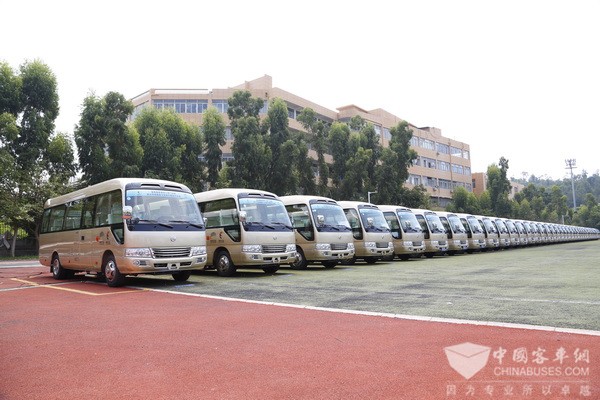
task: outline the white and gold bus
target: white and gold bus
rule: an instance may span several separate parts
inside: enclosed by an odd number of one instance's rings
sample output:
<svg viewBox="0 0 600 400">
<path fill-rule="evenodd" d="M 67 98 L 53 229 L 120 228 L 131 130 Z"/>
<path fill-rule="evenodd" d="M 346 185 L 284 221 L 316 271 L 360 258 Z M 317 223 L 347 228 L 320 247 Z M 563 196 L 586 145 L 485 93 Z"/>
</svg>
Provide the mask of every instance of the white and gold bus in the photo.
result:
<svg viewBox="0 0 600 400">
<path fill-rule="evenodd" d="M 193 194 L 204 216 L 206 223 L 207 249 L 208 257 L 206 269 L 216 269 L 219 276 L 233 276 L 238 268 L 261 268 L 267 273 L 275 273 L 281 264 L 292 264 L 296 258 L 296 249 L 294 233 L 288 214 L 281 200 L 274 194 L 266 191 L 240 188 L 230 188 L 213 190 Z"/>
<path fill-rule="evenodd" d="M 406 207 L 393 205 L 379 205 L 377 206 L 384 214 L 384 216 L 390 228 L 393 239 L 394 249 L 394 255 L 390 258 L 392 259 L 396 256 L 401 260 L 405 261 L 414 257 L 421 257 L 425 250 L 424 233 L 412 210 Z"/>
<path fill-rule="evenodd" d="M 448 254 L 452 255 L 465 253 L 468 248 L 468 236 L 467 231 L 457 215 L 455 213 L 442 211 L 436 211 L 436 213 L 439 217 L 443 225 L 448 237 Z"/>
<path fill-rule="evenodd" d="M 295 269 L 304 269 L 312 262 L 320 262 L 325 268 L 333 268 L 341 261 L 345 261 L 353 258 L 355 253 L 352 231 L 343 209 L 335 200 L 325 197 L 305 195 L 280 196 L 284 204 L 292 222 L 295 231 L 296 249 L 296 260 L 291 266 Z"/>
<path fill-rule="evenodd" d="M 78 270 L 104 277 L 109 286 L 120 286 L 124 284 L 126 275 L 149 274 L 171 274 L 176 281 L 188 280 L 192 270 L 203 269 L 206 263 L 206 243 L 203 219 L 190 189 L 184 185 L 170 181 L 135 178 L 117 178 L 84 188 L 46 201 L 41 228 L 39 258 L 42 265 L 49 266 L 55 279 L 71 278 Z"/>
<path fill-rule="evenodd" d="M 411 208 L 421 226 L 424 233 L 425 250 L 424 253 L 425 257 L 430 258 L 434 257 L 434 255 L 444 255 L 448 250 L 448 236 L 442 222 L 437 214 L 433 210 Z"/>
<path fill-rule="evenodd" d="M 372 264 L 381 259 L 386 257 L 393 256 L 394 252 L 393 238 L 391 234 L 389 226 L 381 210 L 373 204 L 365 202 L 349 201 L 338 201 L 338 204 L 343 208 L 352 229 L 355 249 L 355 256 L 350 262 L 356 259 L 362 259 L 367 263 Z"/>
</svg>

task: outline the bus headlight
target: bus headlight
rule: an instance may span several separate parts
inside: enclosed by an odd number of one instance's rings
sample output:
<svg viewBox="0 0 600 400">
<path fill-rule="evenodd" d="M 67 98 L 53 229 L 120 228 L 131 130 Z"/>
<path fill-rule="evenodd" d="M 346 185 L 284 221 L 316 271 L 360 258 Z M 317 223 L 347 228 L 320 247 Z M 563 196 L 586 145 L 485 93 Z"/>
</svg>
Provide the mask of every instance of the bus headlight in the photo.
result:
<svg viewBox="0 0 600 400">
<path fill-rule="evenodd" d="M 262 253 L 262 245 L 243 245 L 242 248 L 242 252 L 251 253 Z M 294 245 L 294 249 L 295 251 L 295 247 Z"/>
<path fill-rule="evenodd" d="M 376 247 L 376 243 L 374 242 L 369 242 L 365 241 L 364 243 L 364 247 L 369 248 L 374 248 Z"/>
<path fill-rule="evenodd" d="M 330 251 L 331 249 L 331 245 L 328 243 L 317 243 L 315 246 L 316 250 L 326 251 Z"/>
<path fill-rule="evenodd" d="M 207 246 L 192 246 L 191 249 L 190 256 L 194 257 L 192 256 L 206 255 L 207 252 L 206 247 Z"/>
<path fill-rule="evenodd" d="M 294 252 L 296 251 L 296 247 L 295 244 L 287 244 L 286 246 L 286 250 L 284 251 L 289 252 Z"/>
<path fill-rule="evenodd" d="M 125 255 L 126 257 L 147 258 L 152 258 L 152 253 L 150 248 L 126 248 L 125 251 Z"/>
<path fill-rule="evenodd" d="M 353 250 L 351 251 L 355 250 L 355 248 L 354 243 L 348 243 L 347 246 L 347 250 Z"/>
</svg>

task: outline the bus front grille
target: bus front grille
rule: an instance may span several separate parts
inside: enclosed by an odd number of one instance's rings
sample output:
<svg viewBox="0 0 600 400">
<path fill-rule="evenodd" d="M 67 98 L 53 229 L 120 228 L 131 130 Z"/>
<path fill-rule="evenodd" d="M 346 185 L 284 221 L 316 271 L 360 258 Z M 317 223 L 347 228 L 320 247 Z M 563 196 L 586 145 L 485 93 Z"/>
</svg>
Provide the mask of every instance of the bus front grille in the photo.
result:
<svg viewBox="0 0 600 400">
<path fill-rule="evenodd" d="M 376 242 L 376 248 L 388 248 L 389 246 L 389 242 Z"/>
<path fill-rule="evenodd" d="M 154 258 L 169 258 L 186 257 L 190 257 L 191 247 L 169 247 L 167 248 L 153 248 L 152 250 Z"/>
<path fill-rule="evenodd" d="M 281 253 L 285 252 L 286 248 L 286 244 L 275 244 L 273 245 L 262 245 L 263 253 Z"/>
<path fill-rule="evenodd" d="M 346 250 L 347 248 L 347 243 L 331 243 L 330 245 L 332 250 Z"/>
</svg>

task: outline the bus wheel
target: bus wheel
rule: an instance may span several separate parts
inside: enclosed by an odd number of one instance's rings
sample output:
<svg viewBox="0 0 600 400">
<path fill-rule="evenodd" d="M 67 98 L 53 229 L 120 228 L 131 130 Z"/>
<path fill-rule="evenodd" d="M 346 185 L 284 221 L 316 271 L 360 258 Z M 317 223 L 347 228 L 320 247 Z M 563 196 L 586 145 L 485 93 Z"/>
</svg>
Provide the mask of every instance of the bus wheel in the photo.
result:
<svg viewBox="0 0 600 400">
<path fill-rule="evenodd" d="M 228 252 L 223 249 L 216 254 L 215 259 L 214 265 L 217 270 L 218 275 L 225 277 L 233 276 L 236 272 L 236 268 L 234 265 Z"/>
<path fill-rule="evenodd" d="M 426 258 L 433 258 L 435 253 L 431 252 L 426 252 L 425 255 Z"/>
<path fill-rule="evenodd" d="M 367 264 L 374 264 L 376 263 L 378 259 L 375 257 L 365 257 L 364 260 Z"/>
<path fill-rule="evenodd" d="M 335 267 L 338 263 L 337 261 L 323 261 L 322 264 L 324 267 L 330 269 Z"/>
<path fill-rule="evenodd" d="M 273 274 L 277 272 L 279 268 L 279 265 L 267 265 L 269 266 L 265 266 L 262 268 L 265 273 L 269 274 Z"/>
<path fill-rule="evenodd" d="M 125 277 L 118 269 L 114 256 L 110 255 L 106 257 L 105 263 L 103 269 L 103 273 L 105 277 L 106 282 L 109 287 L 114 287 L 123 286 L 125 282 Z"/>
<path fill-rule="evenodd" d="M 172 276 L 174 280 L 180 282 L 187 281 L 191 275 L 191 271 L 182 271 L 174 273 L 173 272 Z"/>
<path fill-rule="evenodd" d="M 294 262 L 290 265 L 292 269 L 300 270 L 302 269 L 306 269 L 308 265 L 308 263 L 301 248 L 297 246 L 296 253 L 296 257 Z"/>
<path fill-rule="evenodd" d="M 63 268 L 58 255 L 54 255 L 52 261 L 52 272 L 54 279 L 60 280 L 65 279 L 67 279 L 73 277 L 74 273 L 74 271 L 66 270 L 68 269 Z"/>
</svg>

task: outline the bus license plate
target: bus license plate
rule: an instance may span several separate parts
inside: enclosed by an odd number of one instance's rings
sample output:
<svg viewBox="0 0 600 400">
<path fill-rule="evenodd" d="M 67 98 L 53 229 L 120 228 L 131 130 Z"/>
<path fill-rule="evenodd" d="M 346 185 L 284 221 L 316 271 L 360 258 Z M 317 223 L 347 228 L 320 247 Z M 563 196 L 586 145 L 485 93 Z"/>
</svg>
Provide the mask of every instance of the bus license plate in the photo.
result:
<svg viewBox="0 0 600 400">
<path fill-rule="evenodd" d="M 179 269 L 179 263 L 169 263 L 168 265 L 168 269 L 171 270 Z"/>
</svg>

